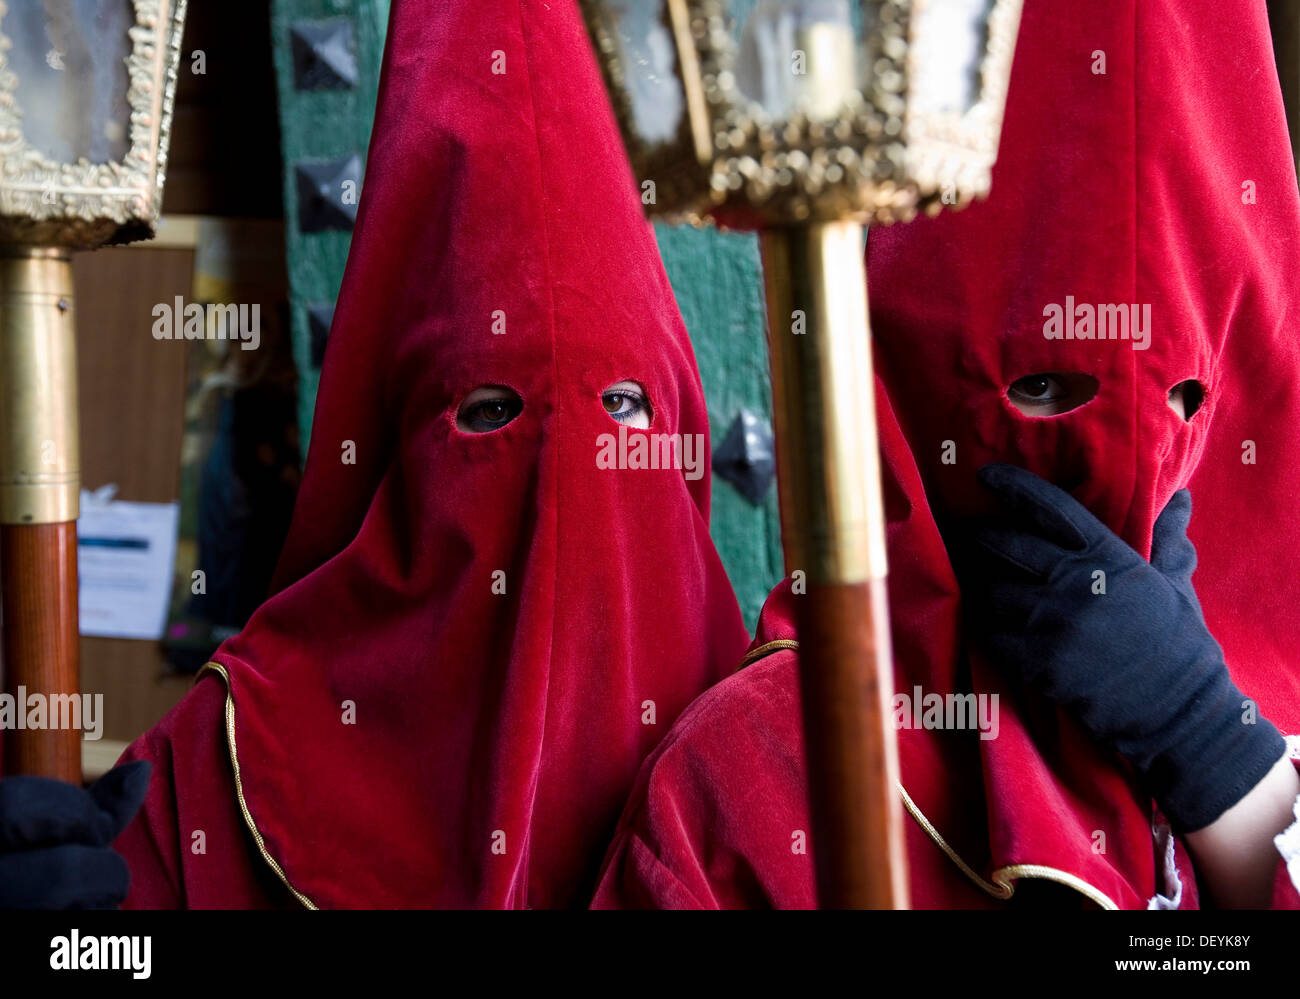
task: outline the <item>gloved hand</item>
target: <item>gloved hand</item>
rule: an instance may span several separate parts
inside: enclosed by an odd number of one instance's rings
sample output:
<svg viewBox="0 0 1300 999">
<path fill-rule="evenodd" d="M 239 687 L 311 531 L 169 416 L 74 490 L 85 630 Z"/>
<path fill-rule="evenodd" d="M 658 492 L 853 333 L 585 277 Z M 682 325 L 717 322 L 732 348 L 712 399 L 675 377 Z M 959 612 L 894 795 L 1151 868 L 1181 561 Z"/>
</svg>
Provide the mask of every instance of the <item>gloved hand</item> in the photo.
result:
<svg viewBox="0 0 1300 999">
<path fill-rule="evenodd" d="M 86 789 L 59 780 L 22 776 L 0 779 L 0 909 L 93 909 L 118 907 L 126 897 L 129 881 L 127 863 L 109 847 L 140 808 L 147 790 L 151 764 L 146 761 L 134 761 L 115 768 Z"/>
<path fill-rule="evenodd" d="M 1187 489 L 1177 493 L 1156 522 L 1150 564 L 1067 493 L 1025 470 L 993 463 L 980 469 L 979 480 L 1000 499 L 1005 516 L 973 524 L 958 559 L 972 632 L 997 662 L 1073 713 L 1098 741 L 1128 758 L 1178 832 L 1206 827 L 1247 794 L 1284 754 L 1285 742 L 1272 723 L 1242 707 L 1246 698 L 1230 679 L 1221 648 L 1207 630 L 1190 578 L 1197 559 L 1185 532 L 1192 506 Z"/>
</svg>

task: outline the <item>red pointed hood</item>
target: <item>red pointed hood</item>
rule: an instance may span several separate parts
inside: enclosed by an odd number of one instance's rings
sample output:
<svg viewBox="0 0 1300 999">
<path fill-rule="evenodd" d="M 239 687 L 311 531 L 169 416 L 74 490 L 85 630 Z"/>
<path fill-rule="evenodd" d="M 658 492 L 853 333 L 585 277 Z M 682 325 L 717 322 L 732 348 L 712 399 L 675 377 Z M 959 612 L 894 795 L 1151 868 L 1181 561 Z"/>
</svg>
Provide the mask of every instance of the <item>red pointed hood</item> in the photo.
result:
<svg viewBox="0 0 1300 999">
<path fill-rule="evenodd" d="M 1293 510 L 1300 474 L 1288 440 L 1300 425 L 1300 344 L 1288 323 L 1297 313 L 1300 206 L 1264 7 L 1249 3 L 1227 29 L 1210 0 L 1109 0 L 1104 4 L 1029 3 L 1025 8 L 992 197 L 964 212 L 872 232 L 867 257 L 879 373 L 911 454 L 885 453 L 894 470 L 914 464 L 925 489 L 894 505 L 915 522 L 982 509 L 986 500 L 974 472 L 989 460 L 1017 463 L 1068 489 L 1139 552 L 1149 556 L 1154 521 L 1176 489 L 1191 484 L 1194 508 L 1191 532 L 1201 555 L 1195 583 L 1237 683 L 1286 734 L 1300 732 L 1300 588 L 1294 566 L 1300 541 Z M 953 583 L 945 558 L 932 564 L 891 548 L 899 689 L 1001 693 L 1001 734 L 980 744 L 993 868 L 1032 863 L 1051 866 L 1083 879 L 1120 904 L 1141 904 L 1156 890 L 1146 798 L 1126 779 L 1121 762 L 1096 748 L 1073 722 L 1006 685 L 998 668 L 961 649 L 956 599 L 938 596 Z M 1027 417 L 1008 402 L 1007 386 L 1028 374 L 1078 372 L 1097 379 L 1097 396 L 1076 410 L 1050 417 Z M 1139 338 L 1096 339 L 1104 305 L 1149 318 Z M 1188 378 L 1205 387 L 1205 404 L 1186 422 L 1165 404 L 1170 388 Z M 1082 333 L 1085 303 L 1092 311 L 1092 339 L 1051 338 L 1054 305 Z M 919 655 L 909 655 L 909 631 L 928 629 Z M 1242 464 L 1249 439 L 1257 446 L 1255 464 Z M 940 742 L 904 731 L 902 740 Z"/>
<path fill-rule="evenodd" d="M 708 418 L 692 351 L 646 222 L 574 0 L 497 0 L 437 5 L 395 0 L 359 218 L 324 366 L 306 474 L 274 596 L 214 658 L 229 676 L 231 739 L 246 816 L 268 855 L 303 899 L 319 906 L 553 906 L 583 901 L 638 765 L 689 699 L 734 667 L 747 640 L 733 594 L 708 535 Z M 696 435 L 702 471 L 600 468 L 601 436 L 620 430 L 602 406 L 601 392 L 622 379 L 641 383 L 654 410 L 650 434 Z M 524 400 L 521 414 L 501 430 L 475 435 L 457 429 L 456 410 L 469 391 L 486 384 L 510 387 Z"/>
</svg>

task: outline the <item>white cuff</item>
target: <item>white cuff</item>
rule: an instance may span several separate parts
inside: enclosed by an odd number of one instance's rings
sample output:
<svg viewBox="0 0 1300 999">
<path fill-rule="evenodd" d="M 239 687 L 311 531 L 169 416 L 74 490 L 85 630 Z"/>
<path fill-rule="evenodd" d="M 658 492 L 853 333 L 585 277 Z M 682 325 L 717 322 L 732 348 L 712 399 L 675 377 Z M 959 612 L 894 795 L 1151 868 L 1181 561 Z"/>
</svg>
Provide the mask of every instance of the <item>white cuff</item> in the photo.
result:
<svg viewBox="0 0 1300 999">
<path fill-rule="evenodd" d="M 1158 893 L 1148 901 L 1147 910 L 1176 910 L 1181 906 L 1182 882 L 1176 865 L 1175 852 L 1175 839 L 1168 824 L 1162 823 L 1152 827 L 1158 855 L 1163 855 L 1162 874 L 1164 893 Z"/>
<path fill-rule="evenodd" d="M 1289 876 L 1297 891 L 1300 892 L 1300 796 L 1298 796 L 1293 806 L 1293 812 L 1296 821 L 1290 826 L 1274 837 L 1274 843 L 1286 864 Z M 1289 759 L 1300 760 L 1300 736 L 1286 736 Z"/>
</svg>

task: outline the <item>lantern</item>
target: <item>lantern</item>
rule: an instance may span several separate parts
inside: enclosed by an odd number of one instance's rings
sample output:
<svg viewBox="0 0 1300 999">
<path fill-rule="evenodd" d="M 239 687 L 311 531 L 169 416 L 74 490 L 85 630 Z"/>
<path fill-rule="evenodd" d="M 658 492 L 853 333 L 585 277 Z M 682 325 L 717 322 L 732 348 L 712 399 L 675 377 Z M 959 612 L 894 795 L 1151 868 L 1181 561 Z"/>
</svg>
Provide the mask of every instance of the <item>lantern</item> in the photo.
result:
<svg viewBox="0 0 1300 999">
<path fill-rule="evenodd" d="M 76 531 L 80 482 L 71 252 L 151 237 L 159 216 L 186 0 L 12 0 L 0 3 L 0 564 L 2 568 L 5 689 L 54 698 L 78 695 Z M 80 780 L 80 731 L 53 725 L 46 730 L 5 732 L 5 771 Z"/>
</svg>

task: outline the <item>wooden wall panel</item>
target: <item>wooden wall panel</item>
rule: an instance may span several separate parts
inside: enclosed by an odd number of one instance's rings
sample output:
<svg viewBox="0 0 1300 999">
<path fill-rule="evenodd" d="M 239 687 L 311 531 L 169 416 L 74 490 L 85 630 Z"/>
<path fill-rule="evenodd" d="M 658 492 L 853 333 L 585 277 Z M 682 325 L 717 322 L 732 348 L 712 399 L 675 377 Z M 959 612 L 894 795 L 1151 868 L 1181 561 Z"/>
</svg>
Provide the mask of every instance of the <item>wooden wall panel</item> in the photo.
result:
<svg viewBox="0 0 1300 999">
<path fill-rule="evenodd" d="M 108 248 L 74 257 L 78 349 L 82 484 L 92 490 L 110 482 L 119 484 L 117 499 L 165 503 L 178 498 L 186 380 L 186 351 L 191 347 L 184 341 L 158 341 L 152 338 L 152 306 L 180 295 L 190 301 L 194 253 L 187 249 Z M 154 724 L 191 686 L 189 677 L 164 676 L 164 660 L 156 642 L 81 636 L 81 682 L 83 691 L 104 694 L 104 739 L 129 741 Z"/>
</svg>

